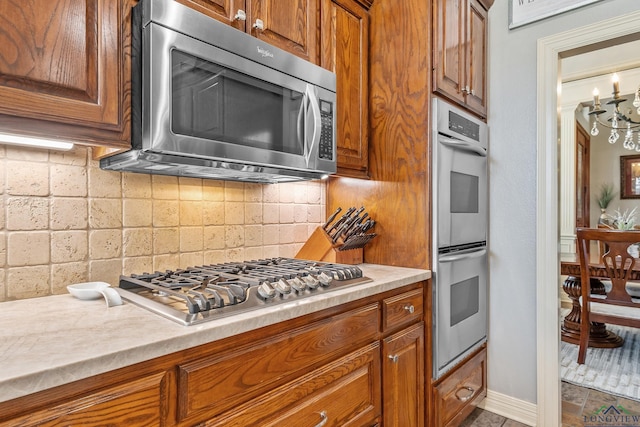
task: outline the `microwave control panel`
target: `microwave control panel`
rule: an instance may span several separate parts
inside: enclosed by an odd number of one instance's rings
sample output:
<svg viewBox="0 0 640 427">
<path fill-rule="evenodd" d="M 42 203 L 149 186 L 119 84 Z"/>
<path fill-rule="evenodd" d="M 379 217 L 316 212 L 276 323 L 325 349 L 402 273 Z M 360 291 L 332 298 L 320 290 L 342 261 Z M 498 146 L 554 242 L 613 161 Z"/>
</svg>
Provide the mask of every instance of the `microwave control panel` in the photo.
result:
<svg viewBox="0 0 640 427">
<path fill-rule="evenodd" d="M 321 124 L 321 128 L 319 148 L 319 158 L 329 160 L 333 160 L 333 107 L 332 103 L 320 99 Z"/>
</svg>

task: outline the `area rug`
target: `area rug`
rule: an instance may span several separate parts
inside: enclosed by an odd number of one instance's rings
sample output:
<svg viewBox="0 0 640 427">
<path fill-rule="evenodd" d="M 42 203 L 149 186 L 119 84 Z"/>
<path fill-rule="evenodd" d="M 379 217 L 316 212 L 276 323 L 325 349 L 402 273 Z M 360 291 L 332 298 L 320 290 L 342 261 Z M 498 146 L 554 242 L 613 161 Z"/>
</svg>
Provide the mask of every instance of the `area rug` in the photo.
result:
<svg viewBox="0 0 640 427">
<path fill-rule="evenodd" d="M 561 366 L 561 380 L 577 385 L 640 401 L 640 329 L 630 328 L 614 325 L 607 325 L 607 329 L 621 336 L 624 340 L 623 346 L 615 349 L 599 348 L 588 348 L 585 365 L 577 365 L 578 345 L 561 342 L 560 360 Z"/>
</svg>

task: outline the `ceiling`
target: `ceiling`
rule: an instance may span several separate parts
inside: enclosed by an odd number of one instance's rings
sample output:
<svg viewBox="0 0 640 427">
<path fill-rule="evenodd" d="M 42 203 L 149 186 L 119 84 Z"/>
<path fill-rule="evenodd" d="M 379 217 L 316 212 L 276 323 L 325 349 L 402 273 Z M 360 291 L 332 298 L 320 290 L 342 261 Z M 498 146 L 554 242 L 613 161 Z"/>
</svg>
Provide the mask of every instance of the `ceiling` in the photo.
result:
<svg viewBox="0 0 640 427">
<path fill-rule="evenodd" d="M 561 61 L 562 70 L 561 74 L 563 83 L 569 82 L 591 77 L 598 76 L 640 67 L 640 40 L 637 40 L 565 58 Z"/>
</svg>

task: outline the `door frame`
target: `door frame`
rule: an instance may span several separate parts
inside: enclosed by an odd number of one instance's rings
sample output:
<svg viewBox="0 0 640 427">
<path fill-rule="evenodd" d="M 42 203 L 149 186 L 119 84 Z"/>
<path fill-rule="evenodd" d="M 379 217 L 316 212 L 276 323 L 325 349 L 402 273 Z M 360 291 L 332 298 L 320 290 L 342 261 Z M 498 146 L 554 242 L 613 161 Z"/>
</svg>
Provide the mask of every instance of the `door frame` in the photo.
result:
<svg viewBox="0 0 640 427">
<path fill-rule="evenodd" d="M 537 158 L 536 265 L 536 293 L 537 385 L 537 426 L 561 425 L 560 368 L 559 357 L 560 344 L 559 285 L 559 207 L 558 194 L 559 172 L 558 164 L 559 148 L 559 100 L 558 89 L 560 82 L 560 58 L 572 50 L 639 32 L 640 11 L 638 11 L 539 39 L 537 45 L 537 85 L 538 89 L 537 110 Z"/>
<path fill-rule="evenodd" d="M 576 219 L 576 227 L 590 227 L 590 163 L 590 135 L 579 122 L 575 119 L 575 177 L 576 189 L 575 193 Z M 582 211 L 582 223 L 578 222 L 577 212 Z M 578 195 L 579 190 L 583 193 L 580 206 Z M 579 136 L 584 136 L 584 145 L 579 142 Z M 580 146 L 582 146 L 583 155 L 579 157 Z M 579 162 L 582 157 L 582 164 L 579 168 Z M 582 183 L 582 188 L 578 188 L 580 183 Z M 580 171 L 581 177 L 578 176 Z"/>
</svg>

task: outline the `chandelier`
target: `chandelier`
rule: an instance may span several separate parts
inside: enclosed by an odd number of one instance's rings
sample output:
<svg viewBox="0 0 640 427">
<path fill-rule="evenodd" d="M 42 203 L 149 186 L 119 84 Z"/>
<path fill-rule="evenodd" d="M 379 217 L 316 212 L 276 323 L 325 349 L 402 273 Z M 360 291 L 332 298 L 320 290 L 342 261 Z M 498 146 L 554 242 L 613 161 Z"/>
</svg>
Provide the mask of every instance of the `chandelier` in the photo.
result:
<svg viewBox="0 0 640 427">
<path fill-rule="evenodd" d="M 640 153 L 640 121 L 635 121 L 630 117 L 633 109 L 629 108 L 624 112 L 621 111 L 620 104 L 628 100 L 625 98 L 621 98 L 619 94 L 619 80 L 617 74 L 613 74 L 613 98 L 604 105 L 613 105 L 613 112 L 603 120 L 600 116 L 608 112 L 602 108 L 600 102 L 598 88 L 594 89 L 593 94 L 593 107 L 589 114 L 594 117 L 593 125 L 590 132 L 592 136 L 596 136 L 600 133 L 599 126 L 610 130 L 610 134 L 607 141 L 611 144 L 615 144 L 620 137 L 620 133 L 624 132 L 624 137 L 623 148 L 630 150 L 634 150 Z M 632 105 L 637 108 L 637 114 L 640 115 L 640 87 L 638 87 Z M 634 141 L 634 134 L 638 135 L 635 143 Z"/>
</svg>

